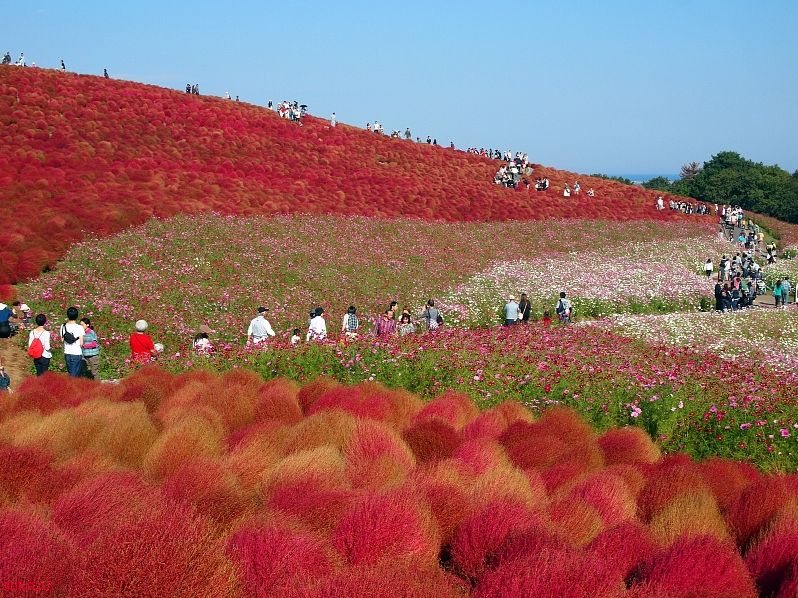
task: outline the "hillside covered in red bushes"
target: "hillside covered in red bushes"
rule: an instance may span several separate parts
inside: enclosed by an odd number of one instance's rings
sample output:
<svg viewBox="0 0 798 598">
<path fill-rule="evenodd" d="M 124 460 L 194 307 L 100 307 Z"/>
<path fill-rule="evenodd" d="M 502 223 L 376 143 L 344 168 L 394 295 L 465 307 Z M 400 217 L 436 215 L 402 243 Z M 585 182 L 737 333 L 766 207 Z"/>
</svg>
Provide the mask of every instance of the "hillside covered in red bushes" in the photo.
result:
<svg viewBox="0 0 798 598">
<path fill-rule="evenodd" d="M 0 72 L 0 206 L 5 231 L 0 240 L 0 284 L 29 279 L 54 262 L 86 231 L 111 233 L 155 216 L 214 211 L 226 214 L 325 213 L 412 217 L 429 220 L 470 221 L 580 217 L 622 220 L 676 216 L 667 210 L 658 213 L 654 208 L 656 192 L 538 166 L 533 176 L 549 176 L 552 186 L 548 192 L 517 192 L 492 184 L 499 163 L 463 152 L 385 137 L 342 124 L 333 129 L 326 120 L 306 117 L 301 126 L 261 107 L 140 84 L 33 68 L 3 67 Z M 597 197 L 561 198 L 562 184 L 578 179 L 584 189 L 594 187 Z"/>
</svg>

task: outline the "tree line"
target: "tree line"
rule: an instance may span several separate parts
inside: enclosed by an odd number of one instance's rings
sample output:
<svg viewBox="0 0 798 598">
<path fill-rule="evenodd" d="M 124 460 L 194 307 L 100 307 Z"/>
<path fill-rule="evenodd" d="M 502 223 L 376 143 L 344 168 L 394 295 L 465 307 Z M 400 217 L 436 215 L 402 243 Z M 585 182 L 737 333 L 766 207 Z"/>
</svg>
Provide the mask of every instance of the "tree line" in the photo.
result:
<svg viewBox="0 0 798 598">
<path fill-rule="evenodd" d="M 664 191 L 669 193 L 693 198 L 710 203 L 738 205 L 745 209 L 774 217 L 787 222 L 798 223 L 798 169 L 791 174 L 777 165 L 766 165 L 746 159 L 736 152 L 726 151 L 717 154 L 702 165 L 692 162 L 683 166 L 678 180 L 671 181 L 665 177 L 657 177 L 643 183 L 644 188 Z"/>
</svg>

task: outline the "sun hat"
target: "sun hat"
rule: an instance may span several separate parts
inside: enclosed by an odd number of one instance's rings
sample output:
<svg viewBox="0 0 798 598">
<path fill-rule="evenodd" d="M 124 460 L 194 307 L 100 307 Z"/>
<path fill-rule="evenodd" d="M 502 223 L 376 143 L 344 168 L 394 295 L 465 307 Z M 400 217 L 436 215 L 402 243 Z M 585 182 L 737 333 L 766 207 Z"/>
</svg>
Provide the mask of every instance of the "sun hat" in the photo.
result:
<svg viewBox="0 0 798 598">
<path fill-rule="evenodd" d="M 210 334 L 214 332 L 210 327 L 205 324 L 204 324 L 199 327 L 198 332 L 208 334 Z"/>
<path fill-rule="evenodd" d="M 269 311 L 268 307 L 260 306 L 257 310 L 258 313 L 263 313 Z"/>
<path fill-rule="evenodd" d="M 144 332 L 148 327 L 148 323 L 144 319 L 136 321 L 135 325 L 135 329 L 139 332 Z"/>
</svg>

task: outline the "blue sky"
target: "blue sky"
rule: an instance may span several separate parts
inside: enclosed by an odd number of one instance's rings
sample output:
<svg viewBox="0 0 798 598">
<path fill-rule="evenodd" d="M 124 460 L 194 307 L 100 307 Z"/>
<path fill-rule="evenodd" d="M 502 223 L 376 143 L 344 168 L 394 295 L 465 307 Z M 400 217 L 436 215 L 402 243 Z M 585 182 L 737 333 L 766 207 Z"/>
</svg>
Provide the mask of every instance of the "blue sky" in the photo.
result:
<svg viewBox="0 0 798 598">
<path fill-rule="evenodd" d="M 377 119 L 388 129 L 411 127 L 414 135 L 436 137 L 440 143 L 526 150 L 536 162 L 582 172 L 672 173 L 689 160 L 702 161 L 721 150 L 735 150 L 756 161 L 777 163 L 791 171 L 798 169 L 798 76 L 794 67 L 798 58 L 798 3 L 794 0 L 745 1 L 724 0 L 512 2 L 331 2 L 210 2 L 199 0 L 183 4 L 140 0 L 119 6 L 104 2 L 27 2 L 8 7 L 0 24 L 0 50 L 24 54 L 40 66 L 55 66 L 62 57 L 70 70 L 99 74 L 107 67 L 112 76 L 178 88 L 197 81 L 203 93 L 239 95 L 243 101 L 265 104 L 267 100 L 299 99 L 316 115 L 328 116 L 334 110 L 339 120 L 362 126 Z"/>
</svg>

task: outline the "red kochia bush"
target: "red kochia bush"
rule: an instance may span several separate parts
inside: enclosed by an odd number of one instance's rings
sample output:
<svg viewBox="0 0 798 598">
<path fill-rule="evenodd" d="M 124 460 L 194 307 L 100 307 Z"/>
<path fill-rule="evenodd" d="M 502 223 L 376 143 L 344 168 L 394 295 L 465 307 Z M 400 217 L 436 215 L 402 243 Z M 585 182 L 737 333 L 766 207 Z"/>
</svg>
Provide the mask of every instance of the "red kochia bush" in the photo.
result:
<svg viewBox="0 0 798 598">
<path fill-rule="evenodd" d="M 2 509 L 0 513 L 0 590 L 6 595 L 52 595 L 56 596 L 67 595 L 72 588 L 74 573 L 79 564 L 80 556 L 75 546 L 58 530 L 32 513 L 7 509 Z"/>
<path fill-rule="evenodd" d="M 416 422 L 420 422 L 432 420 L 439 420 L 451 426 L 456 430 L 460 430 L 474 419 L 478 414 L 477 408 L 467 395 L 450 391 L 440 395 L 423 407 L 416 417 Z"/>
<path fill-rule="evenodd" d="M 330 390 L 340 385 L 333 379 L 321 376 L 304 385 L 299 391 L 298 398 L 301 407 L 304 413 L 308 414 L 311 407 L 322 395 Z"/>
<path fill-rule="evenodd" d="M 495 570 L 486 572 L 475 589 L 474 596 L 481 598 L 502 598 L 512 596 L 595 598 L 615 598 L 622 595 L 624 588 L 622 578 L 607 567 L 602 559 L 572 551 L 545 548 L 541 551 L 501 563 Z"/>
<path fill-rule="evenodd" d="M 160 494 L 156 488 L 146 483 L 138 474 L 130 472 L 122 473 L 116 472 L 98 476 L 82 482 L 63 495 L 54 503 L 52 517 L 55 524 L 76 539 L 79 545 L 86 546 L 102 533 L 105 528 L 130 517 L 140 515 L 159 506 L 162 501 Z"/>
<path fill-rule="evenodd" d="M 21 502 L 49 502 L 56 498 L 68 486 L 78 480 L 68 472 L 61 471 L 53 465 L 53 456 L 45 450 L 34 447 L 18 447 L 4 444 L 0 444 L 0 506 L 6 501 L 11 504 Z"/>
<path fill-rule="evenodd" d="M 658 550 L 657 546 L 646 527 L 636 522 L 625 522 L 600 533 L 587 548 L 587 551 L 592 553 L 598 558 L 604 560 L 608 568 L 616 572 L 624 578 L 630 576 L 641 564 L 650 560 Z"/>
<path fill-rule="evenodd" d="M 243 528 L 229 538 L 227 545 L 227 554 L 239 566 L 244 587 L 249 596 L 291 596 L 310 595 L 309 588 L 311 582 L 330 573 L 333 568 L 333 563 L 320 540 L 309 535 L 274 527 Z"/>
<path fill-rule="evenodd" d="M 481 576 L 487 566 L 495 557 L 496 552 L 508 538 L 540 523 L 540 516 L 533 514 L 520 504 L 505 501 L 492 503 L 474 513 L 464 521 L 456 531 L 451 546 L 452 557 L 456 567 L 464 576 L 476 580 Z"/>
<path fill-rule="evenodd" d="M 460 442 L 460 435 L 448 424 L 440 420 L 434 419 L 416 423 L 403 431 L 402 437 L 411 449 L 420 463 L 435 462 L 450 457 Z"/>
<path fill-rule="evenodd" d="M 699 596 L 721 597 L 732 596 L 741 598 L 757 596 L 753 582 L 734 546 L 720 541 L 712 536 L 698 536 L 677 540 L 666 550 L 656 555 L 641 568 L 641 579 L 658 589 L 667 591 L 676 596 Z"/>
<path fill-rule="evenodd" d="M 289 424 L 296 423 L 301 420 L 303 414 L 298 398 L 299 386 L 295 383 L 286 379 L 276 379 L 263 384 L 260 389 L 260 400 L 255 409 L 255 420 L 259 422 L 267 420 L 277 420 Z"/>
<path fill-rule="evenodd" d="M 784 595 L 784 585 L 794 577 L 796 571 L 795 567 L 798 562 L 798 522 L 793 519 L 787 519 L 776 524 L 761 540 L 756 543 L 746 555 L 745 560 L 748 567 L 756 582 L 760 592 L 765 595 L 775 594 L 781 589 L 780 595 Z"/>
<path fill-rule="evenodd" d="M 332 488 L 325 488 L 313 475 L 281 483 L 274 488 L 268 498 L 268 507 L 300 522 L 303 526 L 320 533 L 326 533 L 337 526 L 343 514 L 349 507 L 355 498 L 355 492 L 348 489 Z"/>
<path fill-rule="evenodd" d="M 207 458 L 198 457 L 185 464 L 171 476 L 165 480 L 162 486 L 162 492 L 168 498 L 191 505 L 200 513 L 223 525 L 227 525 L 244 513 L 248 506 L 245 496 L 234 475 L 218 461 Z"/>
<path fill-rule="evenodd" d="M 137 517 L 128 517 L 104 526 L 86 551 L 86 558 L 82 566 L 76 573 L 75 596 L 112 596 L 124 594 L 139 596 L 163 595 L 165 587 L 171 595 L 213 597 L 239 594 L 238 581 L 233 564 L 225 557 L 223 544 L 215 535 L 207 521 L 195 515 L 190 508 L 175 504 L 166 504 L 154 507 Z"/>
<path fill-rule="evenodd" d="M 401 489 L 381 493 L 373 492 L 366 493 L 345 512 L 332 535 L 333 544 L 346 561 L 353 565 L 363 565 L 374 564 L 383 559 L 402 560 L 411 560 L 428 565 L 435 563 L 440 549 L 440 536 L 430 513 L 412 494 Z"/>
<path fill-rule="evenodd" d="M 37 410 L 46 415 L 56 410 L 76 406 L 95 397 L 104 397 L 113 390 L 99 385 L 85 378 L 70 378 L 66 376 L 52 375 L 46 375 L 39 377 L 26 377 L 16 389 L 16 410 Z"/>
<path fill-rule="evenodd" d="M 655 463 L 660 457 L 660 452 L 650 437 L 643 429 L 636 427 L 628 427 L 608 430 L 598 440 L 599 446 L 603 452 L 607 465 L 620 464 Z"/>
<path fill-rule="evenodd" d="M 705 482 L 711 490 L 717 501 L 719 508 L 725 512 L 738 498 L 742 492 L 761 476 L 757 469 L 751 464 L 737 462 L 726 459 L 712 457 L 697 464 Z"/>
<path fill-rule="evenodd" d="M 461 598 L 468 593 L 462 581 L 444 573 L 437 567 L 421 567 L 415 563 L 407 564 L 390 561 L 384 561 L 373 565 L 349 566 L 326 577 L 310 592 L 300 598 L 331 598 L 354 597 L 381 598 Z"/>
<path fill-rule="evenodd" d="M 747 487 L 729 507 L 727 513 L 727 521 L 736 534 L 738 542 L 741 546 L 746 546 L 756 533 L 762 530 L 789 501 L 794 499 L 794 495 L 790 492 L 783 478 L 773 477 L 763 477 Z"/>
</svg>

